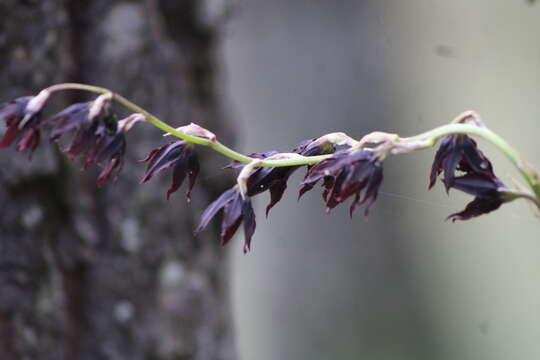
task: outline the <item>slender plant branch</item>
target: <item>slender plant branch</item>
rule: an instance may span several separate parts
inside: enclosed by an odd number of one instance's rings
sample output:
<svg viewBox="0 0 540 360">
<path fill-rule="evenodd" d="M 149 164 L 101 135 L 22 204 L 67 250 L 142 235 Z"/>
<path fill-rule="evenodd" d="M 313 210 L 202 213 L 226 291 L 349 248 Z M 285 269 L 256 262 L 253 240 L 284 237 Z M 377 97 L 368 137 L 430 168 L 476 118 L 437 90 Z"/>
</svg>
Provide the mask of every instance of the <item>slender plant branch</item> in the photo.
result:
<svg viewBox="0 0 540 360">
<path fill-rule="evenodd" d="M 135 112 L 143 114 L 148 122 L 167 133 L 192 143 L 209 147 L 229 158 L 245 163 L 249 163 L 254 159 L 250 157 L 237 152 L 216 140 L 214 141 L 207 139 L 186 134 L 179 131 L 164 122 L 146 110 L 122 96 L 113 92 L 106 88 L 76 83 L 63 83 L 48 87 L 46 90 L 52 93 L 57 91 L 70 90 L 78 90 L 87 91 L 100 94 L 112 93 L 115 101 L 129 109 Z M 259 166 L 277 167 L 286 166 L 316 164 L 331 155 L 323 155 L 321 156 L 302 157 L 294 159 L 274 160 L 265 161 L 261 160 Z"/>
<path fill-rule="evenodd" d="M 402 138 L 394 134 L 378 132 L 368 134 L 358 142 L 344 134 L 339 132 L 341 138 L 346 138 L 348 144 L 354 144 L 355 149 L 361 149 L 372 143 L 381 143 L 379 151 L 388 152 L 395 154 L 406 153 L 433 147 L 442 137 L 455 134 L 462 134 L 476 136 L 488 141 L 496 147 L 513 163 L 527 182 L 535 195 L 525 193 L 522 197 L 532 200 L 540 210 L 540 180 L 538 174 L 525 162 L 517 151 L 504 139 L 484 126 L 480 126 L 481 122 L 478 118 L 475 124 L 469 124 L 456 122 L 438 127 L 415 136 Z M 51 93 L 66 90 L 79 90 L 102 94 L 111 93 L 114 100 L 134 112 L 143 114 L 148 122 L 165 132 L 191 143 L 209 147 L 231 159 L 248 164 L 253 163 L 254 159 L 238 152 L 226 146 L 215 139 L 209 139 L 188 134 L 175 129 L 141 107 L 122 96 L 113 92 L 106 88 L 76 83 L 62 83 L 46 88 Z M 281 167 L 305 165 L 313 165 L 333 155 L 305 156 L 295 154 L 296 156 L 265 159 L 256 160 L 256 166 L 269 167 Z M 332 136 L 325 135 L 329 141 L 335 141 Z M 462 121 L 472 113 L 464 113 Z"/>
</svg>

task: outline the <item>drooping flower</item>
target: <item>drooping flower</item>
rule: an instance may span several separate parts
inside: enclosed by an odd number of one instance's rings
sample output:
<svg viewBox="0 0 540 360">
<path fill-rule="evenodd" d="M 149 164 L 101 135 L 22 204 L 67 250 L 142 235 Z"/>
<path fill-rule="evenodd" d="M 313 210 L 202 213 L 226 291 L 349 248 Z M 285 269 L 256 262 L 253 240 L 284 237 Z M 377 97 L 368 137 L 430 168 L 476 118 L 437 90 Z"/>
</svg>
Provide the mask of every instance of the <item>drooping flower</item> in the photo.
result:
<svg viewBox="0 0 540 360">
<path fill-rule="evenodd" d="M 383 180 L 383 171 L 382 164 L 379 158 L 373 151 L 367 150 L 352 152 L 347 150 L 337 152 L 330 157 L 311 167 L 306 175 L 300 191 L 301 194 L 313 188 L 316 183 L 323 178 L 324 186 L 323 199 L 325 200 L 328 210 L 332 209 L 344 201 L 351 196 L 355 194 L 355 198 L 350 208 L 350 214 L 352 215 L 358 205 L 365 204 L 365 215 L 367 215 L 370 208 L 377 199 L 379 188 Z"/>
<path fill-rule="evenodd" d="M 447 191 L 452 187 L 456 170 L 488 176 L 494 176 L 493 172 L 493 168 L 490 162 L 478 148 L 476 143 L 473 139 L 466 135 L 458 135 L 447 136 L 443 139 L 434 159 L 430 176 L 429 186 L 430 190 L 434 185 L 438 175 L 444 172 L 443 182 Z"/>
<path fill-rule="evenodd" d="M 272 207 L 280 201 L 287 187 L 287 182 L 290 176 L 298 169 L 303 166 L 288 166 L 286 167 L 260 167 L 255 170 L 247 180 L 247 195 L 252 197 L 268 190 L 270 194 L 270 201 L 266 208 L 266 215 L 267 217 Z M 327 154 L 331 153 L 335 151 L 334 145 L 328 142 L 320 142 L 316 139 L 312 139 L 303 142 L 292 150 L 292 152 L 304 156 L 313 156 Z M 255 159 L 265 159 L 278 154 L 278 151 L 269 151 L 261 154 L 255 153 L 248 155 Z M 226 168 L 242 168 L 246 164 L 236 161 L 232 161 Z"/>
<path fill-rule="evenodd" d="M 92 123 L 88 117 L 92 102 L 86 102 L 82 103 L 76 103 L 69 106 L 65 109 L 50 118 L 45 122 L 55 124 L 50 134 L 50 139 L 55 141 L 61 138 L 65 134 L 72 131 L 78 130 L 86 125 L 88 126 Z"/>
<path fill-rule="evenodd" d="M 49 138 L 55 142 L 68 133 L 74 133 L 73 137 L 69 146 L 62 150 L 72 159 L 81 158 L 83 170 L 94 164 L 101 165 L 103 169 L 98 177 L 97 183 L 99 187 L 104 184 L 106 180 L 118 174 L 122 168 L 126 145 L 125 132 L 136 122 L 142 120 L 138 117 L 133 115 L 118 122 L 110 106 L 111 94 L 104 94 L 90 102 L 74 104 L 45 121 L 54 125 Z"/>
<path fill-rule="evenodd" d="M 0 119 L 5 120 L 7 130 L 0 142 L 0 148 L 5 148 L 10 146 L 13 142 L 17 142 L 16 151 L 29 150 L 29 159 L 31 159 L 32 154 L 39 144 L 40 140 L 41 114 L 43 108 L 50 94 L 47 90 L 44 90 L 36 96 L 31 96 L 21 97 L 4 104 L 0 105 Z"/>
<path fill-rule="evenodd" d="M 460 220 L 467 220 L 488 213 L 497 209 L 504 203 L 515 199 L 502 182 L 494 173 L 492 164 L 482 152 L 478 149 L 475 141 L 467 135 L 450 135 L 443 139 L 434 159 L 430 176 L 429 189 L 433 187 L 439 174 L 443 173 L 443 182 L 447 192 L 453 188 L 476 197 L 466 207 L 463 211 L 452 214 L 447 218 L 453 221 Z"/>
<path fill-rule="evenodd" d="M 107 132 L 99 136 L 96 142 L 93 152 L 86 157 L 86 164 L 94 163 L 97 164 L 103 164 L 103 169 L 98 177 L 97 184 L 99 186 L 103 185 L 107 179 L 111 178 L 111 174 L 117 175 L 121 170 L 123 166 L 123 162 L 126 146 L 125 132 L 122 127 L 118 127 L 115 133 Z"/>
<path fill-rule="evenodd" d="M 221 229 L 221 245 L 223 246 L 228 243 L 243 221 L 243 225 L 245 241 L 243 249 L 245 254 L 250 250 L 252 237 L 255 231 L 256 225 L 255 217 L 249 196 L 242 196 L 236 186 L 224 192 L 224 193 L 207 207 L 201 216 L 200 222 L 193 234 L 199 234 L 208 224 L 213 217 L 222 209 L 223 215 Z"/>
<path fill-rule="evenodd" d="M 199 171 L 199 163 L 194 149 L 194 145 L 183 140 L 177 140 L 163 145 L 151 151 L 147 157 L 143 161 L 148 163 L 146 170 L 141 183 L 147 182 L 155 175 L 166 169 L 173 167 L 172 183 L 167 192 L 167 198 L 180 187 L 187 176 L 189 179 L 189 185 L 186 193 L 186 197 L 189 202 L 194 184 Z"/>
</svg>

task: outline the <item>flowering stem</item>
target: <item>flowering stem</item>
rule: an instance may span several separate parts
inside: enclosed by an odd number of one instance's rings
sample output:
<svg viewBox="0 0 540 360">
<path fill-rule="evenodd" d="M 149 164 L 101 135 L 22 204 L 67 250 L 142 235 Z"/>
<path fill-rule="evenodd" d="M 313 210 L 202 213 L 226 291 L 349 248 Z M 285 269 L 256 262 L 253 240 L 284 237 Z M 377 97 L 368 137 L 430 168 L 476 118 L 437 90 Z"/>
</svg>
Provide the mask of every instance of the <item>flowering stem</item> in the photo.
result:
<svg viewBox="0 0 540 360">
<path fill-rule="evenodd" d="M 245 163 L 250 163 L 254 159 L 237 152 L 216 140 L 214 141 L 207 139 L 186 134 L 178 131 L 141 107 L 122 96 L 112 92 L 106 88 L 77 83 L 62 83 L 48 87 L 46 90 L 52 93 L 57 91 L 70 90 L 78 90 L 87 91 L 100 94 L 113 93 L 113 99 L 120 104 L 133 111 L 144 115 L 147 121 L 165 132 L 187 141 L 193 143 L 209 147 L 229 158 Z M 309 156 L 311 157 L 301 156 L 295 159 L 265 160 L 259 161 L 259 166 L 276 167 L 282 167 L 298 165 L 306 165 L 318 163 L 331 155 L 322 155 L 320 156 Z"/>
<path fill-rule="evenodd" d="M 338 137 L 341 142 L 353 144 L 357 147 L 363 147 L 367 142 L 371 142 L 376 134 L 375 140 L 385 142 L 389 141 L 393 143 L 392 153 L 396 154 L 409 152 L 433 147 L 439 139 L 445 136 L 455 134 L 463 134 L 477 136 L 490 142 L 498 148 L 517 168 L 532 189 L 537 200 L 536 204 L 540 204 L 540 179 L 537 173 L 521 158 L 520 154 L 501 137 L 484 126 L 456 122 L 444 125 L 412 137 L 400 138 L 396 134 L 373 133 L 366 136 L 367 141 L 361 140 L 357 143 L 343 133 L 330 134 Z M 146 110 L 120 95 L 112 92 L 106 88 L 77 83 L 62 83 L 46 88 L 51 93 L 64 90 L 79 90 L 102 94 L 111 93 L 114 100 L 134 112 L 143 114 L 148 122 L 167 133 L 189 142 L 209 147 L 231 159 L 250 164 L 254 159 L 235 151 L 216 140 L 190 135 L 177 130 L 159 119 Z M 283 167 L 315 164 L 331 156 L 331 155 L 307 156 L 298 155 L 294 157 L 257 160 L 257 166 L 270 167 Z"/>
</svg>

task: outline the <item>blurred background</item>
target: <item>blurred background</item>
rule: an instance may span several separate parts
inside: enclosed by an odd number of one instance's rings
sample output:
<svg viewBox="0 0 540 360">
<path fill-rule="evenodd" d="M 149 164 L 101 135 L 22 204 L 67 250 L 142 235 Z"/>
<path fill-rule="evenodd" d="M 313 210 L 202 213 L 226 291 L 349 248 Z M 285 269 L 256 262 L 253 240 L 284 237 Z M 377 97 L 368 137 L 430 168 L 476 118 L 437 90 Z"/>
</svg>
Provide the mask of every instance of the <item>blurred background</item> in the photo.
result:
<svg viewBox="0 0 540 360">
<path fill-rule="evenodd" d="M 453 224 L 444 220 L 450 213 L 463 209 L 472 198 L 452 191 L 449 198 L 439 184 L 428 193 L 426 182 L 435 150 L 428 151 L 390 158 L 385 163 L 385 178 L 380 198 L 367 219 L 359 212 L 350 220 L 346 204 L 326 215 L 319 191 L 311 191 L 299 203 L 295 200 L 303 172 L 295 174 L 283 199 L 264 220 L 265 194 L 256 199 L 258 226 L 250 255 L 242 256 L 240 236 L 231 247 L 234 315 L 241 359 L 527 359 L 540 357 L 540 225 L 530 206 L 522 201 L 504 205 L 498 212 L 466 222 Z M 246 0 L 239 2 L 227 26 L 222 49 L 226 70 L 225 92 L 230 99 L 232 118 L 240 133 L 238 148 L 252 153 L 275 149 L 286 151 L 305 139 L 340 130 L 356 138 L 376 129 L 409 136 L 448 122 L 464 110 L 477 110 L 488 126 L 514 144 L 537 169 L 540 165 L 540 100 L 540 6 L 524 0 L 441 1 L 326 1 Z M 480 147 L 493 160 L 496 172 L 507 184 L 519 176 L 492 146 L 480 140 Z"/>
<path fill-rule="evenodd" d="M 296 201 L 303 170 L 294 173 L 284 197 L 264 219 L 267 193 L 254 199 L 258 225 L 249 255 L 242 255 L 242 233 L 225 250 L 218 246 L 219 221 L 196 239 L 191 233 L 204 207 L 235 182 L 230 171 L 215 172 L 228 161 L 207 149 L 199 151 L 203 165 L 190 207 L 185 205 L 181 190 L 167 203 L 164 194 L 171 178 L 168 173 L 142 187 L 138 184 L 144 169 L 137 161 L 159 144 L 160 132 L 137 126 L 129 135 L 125 167 L 116 184 L 96 189 L 96 170 L 82 173 L 45 140 L 30 163 L 11 149 L 0 152 L 0 348 L 0 359 L 132 360 L 231 359 L 507 360 L 540 358 L 540 221 L 528 204 L 518 200 L 491 214 L 462 223 L 444 222 L 447 215 L 462 210 L 472 197 L 452 191 L 448 197 L 440 184 L 428 192 L 428 177 L 435 149 L 389 158 L 384 163 L 384 184 L 368 219 L 359 210 L 351 220 L 346 203 L 326 215 L 319 190 L 311 191 Z M 465 110 L 476 110 L 491 129 L 503 136 L 540 170 L 540 40 L 540 4 L 530 0 L 385 0 L 0 0 L 0 103 L 58 82 L 75 81 L 110 87 L 174 125 L 196 122 L 215 132 L 224 142 L 244 153 L 291 149 L 304 140 L 342 130 L 356 139 L 376 129 L 411 136 L 446 123 Z M 496 174 L 509 185 L 519 174 L 491 145 L 479 140 L 480 147 L 493 162 Z M 76 92 L 58 95 L 53 110 L 92 98 Z"/>
</svg>

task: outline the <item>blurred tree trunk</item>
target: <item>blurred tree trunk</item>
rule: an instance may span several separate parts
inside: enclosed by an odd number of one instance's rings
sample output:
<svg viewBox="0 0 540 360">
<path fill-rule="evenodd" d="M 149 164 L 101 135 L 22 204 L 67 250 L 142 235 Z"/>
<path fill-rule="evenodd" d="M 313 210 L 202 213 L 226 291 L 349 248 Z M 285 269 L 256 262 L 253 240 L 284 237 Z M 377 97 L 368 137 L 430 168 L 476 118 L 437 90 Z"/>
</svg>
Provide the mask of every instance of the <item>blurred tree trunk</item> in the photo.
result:
<svg viewBox="0 0 540 360">
<path fill-rule="evenodd" d="M 138 185 L 144 167 L 137 163 L 150 149 L 163 143 L 159 132 L 144 124 L 129 133 L 126 164 L 117 181 L 99 189 L 95 187 L 96 171 L 80 172 L 76 163 L 70 164 L 54 144 L 44 140 L 31 162 L 11 148 L 0 153 L 0 274 L 0 359 L 229 359 L 234 357 L 226 293 L 223 286 L 224 275 L 223 253 L 217 246 L 215 229 L 196 239 L 191 235 L 197 215 L 227 184 L 213 176 L 211 183 L 205 180 L 215 158 L 205 159 L 193 203 L 188 207 L 180 191 L 167 203 L 165 193 L 170 174 L 166 174 L 148 184 Z M 68 81 L 85 82 L 108 87 L 132 99 L 173 125 L 194 121 L 223 135 L 223 114 L 218 94 L 215 50 L 220 24 L 226 14 L 227 1 L 217 8 L 198 0 L 125 1 L 97 0 L 0 0 L 0 103 L 24 95 L 32 94 L 53 83 Z M 49 108 L 88 99 L 87 95 L 75 91 L 54 95 Z"/>
</svg>

